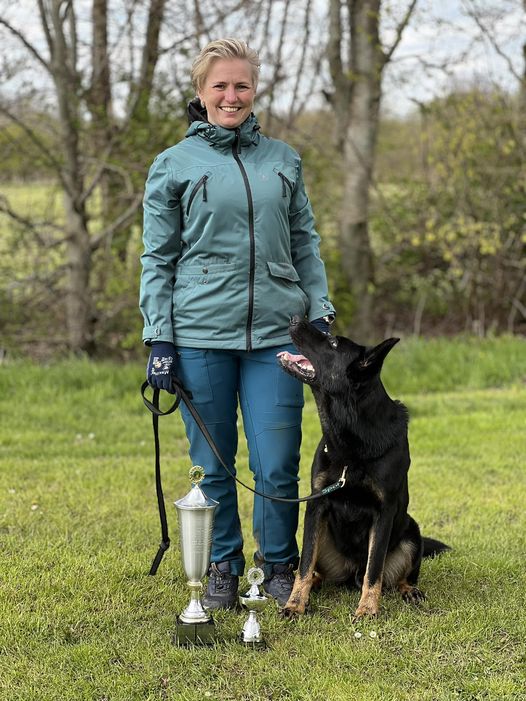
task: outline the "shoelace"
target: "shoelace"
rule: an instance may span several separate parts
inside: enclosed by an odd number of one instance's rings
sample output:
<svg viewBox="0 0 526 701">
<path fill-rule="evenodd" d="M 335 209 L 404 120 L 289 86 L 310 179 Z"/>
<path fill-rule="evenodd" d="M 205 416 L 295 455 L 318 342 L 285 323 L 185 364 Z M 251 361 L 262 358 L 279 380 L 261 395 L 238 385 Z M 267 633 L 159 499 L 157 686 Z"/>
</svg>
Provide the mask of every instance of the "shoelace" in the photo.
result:
<svg viewBox="0 0 526 701">
<path fill-rule="evenodd" d="M 234 578 L 232 575 L 221 575 L 213 577 L 213 587 L 214 591 L 221 591 L 229 589 L 231 585 Z"/>
<path fill-rule="evenodd" d="M 221 591 L 228 589 L 232 583 L 232 580 L 234 580 L 235 576 L 228 573 L 223 573 L 219 570 L 215 564 L 212 564 L 210 573 L 209 578 L 210 588 L 212 592 Z"/>
</svg>

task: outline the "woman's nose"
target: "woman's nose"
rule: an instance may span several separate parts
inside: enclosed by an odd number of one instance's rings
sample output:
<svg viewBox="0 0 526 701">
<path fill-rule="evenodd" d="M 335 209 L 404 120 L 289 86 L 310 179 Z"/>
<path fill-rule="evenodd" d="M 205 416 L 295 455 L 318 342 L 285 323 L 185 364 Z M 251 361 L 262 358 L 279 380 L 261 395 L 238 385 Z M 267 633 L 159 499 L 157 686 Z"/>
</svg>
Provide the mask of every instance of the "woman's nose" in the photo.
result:
<svg viewBox="0 0 526 701">
<path fill-rule="evenodd" d="M 233 103 L 237 101 L 237 97 L 236 93 L 235 88 L 234 86 L 228 86 L 226 89 L 225 94 L 225 98 L 228 102 L 232 102 Z"/>
</svg>

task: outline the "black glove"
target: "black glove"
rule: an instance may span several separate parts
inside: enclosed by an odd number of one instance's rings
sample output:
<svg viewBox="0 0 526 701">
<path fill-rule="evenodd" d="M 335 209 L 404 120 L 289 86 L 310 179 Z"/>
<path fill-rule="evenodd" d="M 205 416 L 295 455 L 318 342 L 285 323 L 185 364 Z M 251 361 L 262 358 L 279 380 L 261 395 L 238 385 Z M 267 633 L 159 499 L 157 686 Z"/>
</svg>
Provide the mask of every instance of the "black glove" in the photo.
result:
<svg viewBox="0 0 526 701">
<path fill-rule="evenodd" d="M 310 322 L 315 328 L 325 334 L 330 334 L 330 328 L 329 317 L 321 317 Z"/>
<path fill-rule="evenodd" d="M 152 342 L 152 346 L 147 366 L 147 380 L 151 387 L 165 390 L 174 395 L 172 384 L 172 378 L 177 377 L 177 356 L 174 344 L 167 342 Z"/>
</svg>

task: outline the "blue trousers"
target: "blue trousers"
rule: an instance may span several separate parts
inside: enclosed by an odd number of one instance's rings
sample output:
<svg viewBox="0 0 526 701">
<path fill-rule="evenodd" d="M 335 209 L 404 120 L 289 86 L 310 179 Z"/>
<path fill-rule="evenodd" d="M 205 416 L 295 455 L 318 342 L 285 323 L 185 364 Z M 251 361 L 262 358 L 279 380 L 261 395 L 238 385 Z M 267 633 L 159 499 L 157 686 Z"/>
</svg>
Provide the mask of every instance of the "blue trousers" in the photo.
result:
<svg viewBox="0 0 526 701">
<path fill-rule="evenodd" d="M 298 496 L 298 477 L 301 437 L 301 421 L 303 401 L 303 384 L 282 370 L 275 355 L 280 351 L 297 352 L 291 344 L 254 351 L 194 349 L 178 347 L 178 375 L 185 387 L 192 392 L 194 405 L 201 416 L 230 470 L 235 473 L 235 458 L 238 444 L 237 407 L 241 408 L 249 456 L 249 467 L 253 475 L 256 489 L 269 494 L 294 498 Z M 244 569 L 243 540 L 238 508 L 236 484 L 216 458 L 188 410 L 180 404 L 189 444 L 192 463 L 203 466 L 206 473 L 202 486 L 206 494 L 220 503 L 215 513 L 211 562 L 230 561 L 231 573 L 241 575 Z M 253 516 L 253 532 L 267 577 L 273 564 L 298 564 L 296 533 L 298 522 L 298 505 L 276 502 L 254 495 Z"/>
</svg>

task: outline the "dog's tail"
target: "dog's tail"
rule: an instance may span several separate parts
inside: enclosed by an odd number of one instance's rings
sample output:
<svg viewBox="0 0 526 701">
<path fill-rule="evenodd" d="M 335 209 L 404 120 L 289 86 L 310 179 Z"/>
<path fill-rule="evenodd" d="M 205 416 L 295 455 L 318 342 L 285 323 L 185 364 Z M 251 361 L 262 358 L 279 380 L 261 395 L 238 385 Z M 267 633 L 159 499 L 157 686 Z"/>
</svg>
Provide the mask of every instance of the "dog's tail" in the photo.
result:
<svg viewBox="0 0 526 701">
<path fill-rule="evenodd" d="M 427 537 L 422 537 L 423 545 L 423 558 L 432 558 L 437 556 L 446 551 L 451 550 L 451 547 L 444 543 L 435 539 Z"/>
</svg>

